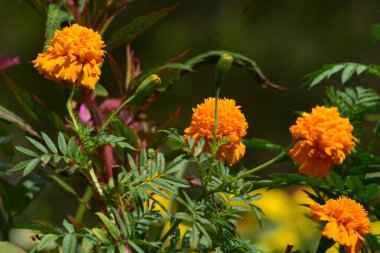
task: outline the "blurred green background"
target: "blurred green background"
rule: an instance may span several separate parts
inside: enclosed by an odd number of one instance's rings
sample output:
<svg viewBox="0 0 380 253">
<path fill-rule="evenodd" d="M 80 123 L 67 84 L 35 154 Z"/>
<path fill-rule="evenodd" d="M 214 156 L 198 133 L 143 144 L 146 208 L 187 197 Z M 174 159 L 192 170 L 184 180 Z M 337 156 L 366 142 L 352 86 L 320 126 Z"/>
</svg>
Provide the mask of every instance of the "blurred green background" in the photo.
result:
<svg viewBox="0 0 380 253">
<path fill-rule="evenodd" d="M 323 103 L 324 86 L 319 86 L 310 92 L 300 88 L 306 74 L 318 69 L 324 64 L 350 61 L 368 64 L 379 63 L 380 47 L 370 40 L 370 26 L 380 20 L 380 6 L 378 1 L 318 0 L 300 1 L 266 0 L 210 0 L 206 1 L 198 0 L 175 1 L 163 0 L 136 0 L 129 3 L 126 10 L 115 21 L 104 36 L 107 40 L 116 28 L 143 14 L 159 9 L 179 1 L 178 9 L 163 21 L 140 36 L 131 43 L 136 56 L 140 58 L 142 69 L 149 69 L 165 62 L 185 50 L 190 49 L 187 58 L 214 49 L 230 50 L 244 55 L 256 61 L 265 74 L 271 81 L 288 88 L 288 91 L 262 89 L 248 73 L 237 68 L 233 68 L 222 90 L 222 96 L 236 99 L 249 123 L 248 137 L 264 138 L 287 147 L 291 140 L 288 129 L 295 120 L 295 111 L 309 111 L 314 105 Z M 64 113 L 64 103 L 61 86 L 46 80 L 36 72 L 30 62 L 42 49 L 44 41 L 45 20 L 32 9 L 21 1 L 0 0 L 0 53 L 10 57 L 21 56 L 22 64 L 7 70 L 8 74 L 23 87 L 39 96 L 52 108 L 60 113 Z M 205 98 L 212 96 L 214 91 L 213 80 L 214 66 L 200 67 L 195 73 L 184 76 L 172 89 L 162 95 L 151 109 L 147 112 L 148 116 L 159 124 L 179 106 L 182 110 L 178 128 L 180 133 L 189 123 L 193 107 Z M 30 207 L 25 217 L 47 220 L 58 223 L 76 208 L 66 196 L 55 190 L 48 190 L 39 199 L 40 206 L 36 203 Z M 22 116 L 28 117 L 22 113 L 2 79 L 0 79 L 0 102 Z M 248 168 L 269 158 L 274 154 L 247 149 L 246 158 L 241 162 Z M 110 91 L 111 95 L 116 95 L 117 88 L 111 77 L 109 66 L 104 64 L 101 83 Z M 360 85 L 376 88 L 376 79 L 362 77 L 352 79 L 348 85 Z M 111 52 L 124 65 L 125 48 L 121 47 Z M 11 130 L 17 134 L 14 141 L 18 145 L 25 144 L 22 132 Z M 35 124 L 37 129 L 56 135 L 54 131 Z M 339 86 L 337 79 L 332 78 L 327 84 Z M 280 166 L 278 170 L 288 169 Z"/>
</svg>

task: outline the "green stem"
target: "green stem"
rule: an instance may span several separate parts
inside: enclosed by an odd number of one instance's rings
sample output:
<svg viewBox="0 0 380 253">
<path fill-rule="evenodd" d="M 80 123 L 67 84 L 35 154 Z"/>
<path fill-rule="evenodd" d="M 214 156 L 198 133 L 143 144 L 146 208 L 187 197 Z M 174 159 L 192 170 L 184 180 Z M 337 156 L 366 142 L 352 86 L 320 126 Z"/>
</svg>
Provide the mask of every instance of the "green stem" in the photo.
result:
<svg viewBox="0 0 380 253">
<path fill-rule="evenodd" d="M 89 171 L 89 173 L 94 184 L 96 189 L 101 197 L 104 198 L 104 193 L 96 176 L 93 168 L 92 167 Z"/>
<path fill-rule="evenodd" d="M 75 220 L 78 222 L 80 222 L 82 219 L 86 210 L 86 208 L 85 204 L 80 204 L 76 212 L 75 216 Z M 86 203 L 88 203 L 90 200 L 92 196 L 93 192 L 92 188 L 89 186 L 87 186 L 83 195 L 82 200 Z"/>
<path fill-rule="evenodd" d="M 99 132 L 103 132 L 106 128 L 119 113 L 122 109 L 123 109 L 130 103 L 135 99 L 135 95 L 130 96 L 125 102 L 109 116 L 106 121 L 101 127 Z"/>
<path fill-rule="evenodd" d="M 79 129 L 77 124 L 76 119 L 73 112 L 72 105 L 72 101 L 75 89 L 75 86 L 73 86 L 71 94 L 66 104 L 68 112 L 72 122 L 73 126 L 76 131 Z"/>
<path fill-rule="evenodd" d="M 238 179 L 243 178 L 253 173 L 255 173 L 268 167 L 285 159 L 288 155 L 288 151 L 287 150 L 282 152 L 272 159 L 256 167 L 241 174 L 236 178 Z"/>
<path fill-rule="evenodd" d="M 212 154 L 213 160 L 209 170 L 205 181 L 205 183 L 206 187 L 208 183 L 212 175 L 212 174 L 215 164 L 217 149 L 217 144 L 218 124 L 218 105 L 220 93 L 220 89 L 221 85 L 217 83 L 216 88 L 215 104 L 214 119 L 214 131 L 212 145 Z"/>
<path fill-rule="evenodd" d="M 215 105 L 214 120 L 214 127 L 213 144 L 213 155 L 216 155 L 216 150 L 217 141 L 218 123 L 218 102 L 220 94 L 220 85 L 217 85 L 215 101 Z"/>
</svg>

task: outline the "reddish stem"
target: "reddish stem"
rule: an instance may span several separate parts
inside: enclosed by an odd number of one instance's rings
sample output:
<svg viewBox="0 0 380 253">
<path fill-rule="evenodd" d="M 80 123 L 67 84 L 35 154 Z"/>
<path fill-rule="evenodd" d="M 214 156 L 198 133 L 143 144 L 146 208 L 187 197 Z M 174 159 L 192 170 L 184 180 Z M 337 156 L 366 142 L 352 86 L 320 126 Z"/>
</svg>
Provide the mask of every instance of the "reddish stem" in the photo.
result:
<svg viewBox="0 0 380 253">
<path fill-rule="evenodd" d="M 113 149 L 111 145 L 106 145 L 102 147 L 100 151 L 103 164 L 103 166 L 105 174 L 105 181 L 107 184 L 109 180 L 113 175 L 112 167 L 116 164 L 115 163 L 113 156 Z M 84 96 L 88 107 L 90 111 L 95 124 L 98 130 L 100 128 L 104 120 L 104 119 L 98 106 L 95 102 L 95 98 L 96 98 L 93 92 L 89 90 L 85 90 L 84 92 Z"/>
<path fill-rule="evenodd" d="M 103 145 L 101 152 L 103 164 L 105 171 L 105 177 L 107 183 L 112 176 L 113 178 L 113 167 L 115 164 L 115 162 L 113 156 L 113 147 L 109 144 L 104 146 Z"/>
</svg>

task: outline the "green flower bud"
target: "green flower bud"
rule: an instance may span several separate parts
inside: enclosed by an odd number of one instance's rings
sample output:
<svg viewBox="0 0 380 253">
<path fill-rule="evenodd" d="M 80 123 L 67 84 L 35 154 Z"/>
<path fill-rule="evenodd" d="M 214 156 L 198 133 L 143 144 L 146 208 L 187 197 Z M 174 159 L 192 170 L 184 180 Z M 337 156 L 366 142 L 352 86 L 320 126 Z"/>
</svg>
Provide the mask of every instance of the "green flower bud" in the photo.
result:
<svg viewBox="0 0 380 253">
<path fill-rule="evenodd" d="M 154 93 L 157 87 L 161 84 L 161 80 L 159 76 L 155 74 L 153 74 L 144 80 L 137 88 L 134 94 L 128 100 L 128 104 L 139 102 L 148 98 Z"/>
<path fill-rule="evenodd" d="M 215 80 L 217 87 L 218 88 L 219 88 L 221 84 L 226 78 L 229 72 L 233 62 L 233 58 L 231 55 L 227 54 L 222 54 L 224 55 L 221 55 L 217 63 L 215 71 Z"/>
</svg>

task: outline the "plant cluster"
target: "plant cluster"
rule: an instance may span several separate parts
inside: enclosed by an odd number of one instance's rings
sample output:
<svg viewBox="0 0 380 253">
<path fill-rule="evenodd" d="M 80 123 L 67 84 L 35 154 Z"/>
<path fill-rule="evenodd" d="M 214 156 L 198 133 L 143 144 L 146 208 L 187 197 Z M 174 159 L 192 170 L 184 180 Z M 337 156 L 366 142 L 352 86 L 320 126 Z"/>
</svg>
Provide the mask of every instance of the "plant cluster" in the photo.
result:
<svg viewBox="0 0 380 253">
<path fill-rule="evenodd" d="M 127 7 L 127 0 L 97 0 L 61 1 L 24 0 L 46 18 L 46 42 L 42 51 L 33 62 L 34 68 L 47 79 L 60 84 L 55 86 L 66 94 L 65 114 L 61 115 L 51 110 L 38 96 L 23 89 L 6 73 L 6 69 L 20 63 L 18 58 L 0 57 L 0 74 L 23 110 L 34 120 L 54 129 L 57 134 L 52 137 L 36 130 L 26 121 L 7 108 L 0 106 L 0 119 L 22 130 L 33 148 L 13 146 L 12 136 L 1 128 L 0 147 L 4 158 L 0 164 L 0 227 L 1 235 L 0 252 L 25 252 L 8 241 L 10 229 L 23 228 L 37 231 L 31 239 L 37 242 L 28 252 L 108 252 L 243 252 L 264 252 L 238 232 L 237 225 L 247 212 L 254 214 L 259 225 L 265 212 L 255 203 L 266 196 L 257 190 L 303 186 L 309 187 L 305 192 L 313 202 L 310 206 L 310 218 L 320 222 L 322 234 L 317 248 L 309 251 L 322 253 L 338 242 L 341 252 L 376 252 L 380 250 L 379 236 L 370 232 L 370 223 L 380 219 L 379 187 L 380 157 L 377 152 L 380 135 L 380 95 L 372 89 L 358 86 L 339 89 L 328 87 L 324 104 L 301 113 L 289 129 L 292 141 L 287 148 L 259 138 L 245 139 L 249 126 L 238 102 L 219 96 L 232 65 L 247 70 L 263 88 L 284 89 L 268 80 L 254 61 L 240 54 L 224 51 L 212 51 L 184 60 L 185 53 L 159 66 L 142 71 L 130 44 L 132 40 L 176 9 L 175 5 L 142 16 L 121 27 L 109 36 L 105 36 L 109 25 Z M 175 128 L 178 117 L 177 110 L 159 126 L 153 125 L 145 116 L 145 111 L 159 101 L 160 95 L 173 86 L 181 77 L 206 63 L 215 63 L 215 97 L 206 99 L 194 108 L 190 125 L 181 134 Z M 49 226 L 38 223 L 24 221 L 18 217 L 41 193 L 46 183 L 50 183 L 71 197 L 79 205 L 75 214 L 62 221 L 62 226 Z M 331 64 L 307 76 L 306 86 L 311 88 L 341 71 L 341 84 L 346 83 L 354 74 L 380 76 L 380 66 L 354 63 Z M 251 148 L 268 150 L 276 154 L 274 158 L 254 168 L 247 168 L 238 162 Z M 256 173 L 275 164 L 286 162 L 299 169 L 298 173 L 275 173 L 261 177 Z M 86 185 L 84 195 L 79 194 L 66 179 L 78 175 Z M 113 59 L 112 50 L 121 46 L 126 47 L 126 66 Z M 111 67 L 114 80 L 110 83 L 104 83 L 101 77 L 101 68 Z M 106 86 L 118 85 L 118 98 L 110 98 Z M 22 178 L 14 185 L 7 180 L 10 174 L 22 172 Z M 83 223 L 84 215 L 94 215 L 98 221 L 97 225 Z M 361 142 L 372 122 L 371 141 L 367 146 Z M 290 242 L 282 247 L 284 252 L 295 252 L 293 246 Z M 373 29 L 374 40 L 380 38 L 378 24 Z M 238 172 L 234 173 L 231 166 L 239 166 Z"/>
</svg>

